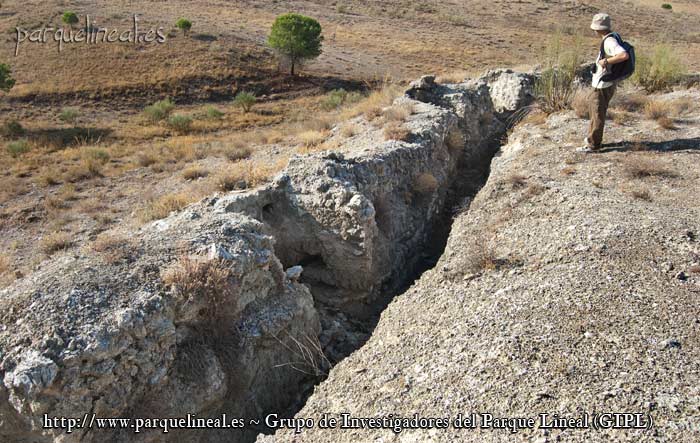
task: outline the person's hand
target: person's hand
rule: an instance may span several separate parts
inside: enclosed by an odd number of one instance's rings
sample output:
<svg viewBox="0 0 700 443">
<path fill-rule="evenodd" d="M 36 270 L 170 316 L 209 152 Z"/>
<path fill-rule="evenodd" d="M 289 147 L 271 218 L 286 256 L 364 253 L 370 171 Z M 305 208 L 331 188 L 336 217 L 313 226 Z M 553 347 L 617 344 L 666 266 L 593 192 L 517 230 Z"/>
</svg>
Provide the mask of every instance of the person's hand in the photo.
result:
<svg viewBox="0 0 700 443">
<path fill-rule="evenodd" d="M 607 60 L 603 58 L 604 59 L 602 59 L 598 61 L 598 66 L 599 64 L 601 68 L 606 69 L 607 67 Z"/>
</svg>

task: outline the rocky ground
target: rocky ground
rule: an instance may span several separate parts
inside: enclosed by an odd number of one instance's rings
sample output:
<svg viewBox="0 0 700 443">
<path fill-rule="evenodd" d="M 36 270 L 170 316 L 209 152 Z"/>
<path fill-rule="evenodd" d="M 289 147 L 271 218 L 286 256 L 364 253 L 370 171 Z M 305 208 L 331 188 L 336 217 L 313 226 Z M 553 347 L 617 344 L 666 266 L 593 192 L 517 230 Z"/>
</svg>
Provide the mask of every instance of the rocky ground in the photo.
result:
<svg viewBox="0 0 700 443">
<path fill-rule="evenodd" d="M 605 149 L 599 153 L 577 153 L 587 123 L 570 112 L 517 126 L 493 162 L 490 178 L 468 209 L 456 216 L 446 251 L 437 266 L 388 306 L 368 343 L 333 369 L 328 379 L 318 387 L 297 417 L 318 419 L 325 413 L 337 417 L 342 413 L 364 418 L 388 416 L 455 417 L 459 414 L 490 413 L 499 418 L 534 417 L 543 412 L 572 418 L 604 412 L 640 412 L 653 418 L 651 429 L 522 429 L 514 434 L 506 429 L 456 429 L 406 430 L 398 434 L 386 429 L 310 429 L 298 434 L 285 429 L 258 442 L 330 442 L 645 441 L 691 442 L 698 440 L 700 329 L 700 199 L 700 136 L 697 107 L 677 119 L 676 129 L 667 130 L 633 112 L 627 122 L 609 122 Z M 696 101 L 700 95 L 696 89 L 651 98 L 665 103 L 683 97 Z"/>
</svg>

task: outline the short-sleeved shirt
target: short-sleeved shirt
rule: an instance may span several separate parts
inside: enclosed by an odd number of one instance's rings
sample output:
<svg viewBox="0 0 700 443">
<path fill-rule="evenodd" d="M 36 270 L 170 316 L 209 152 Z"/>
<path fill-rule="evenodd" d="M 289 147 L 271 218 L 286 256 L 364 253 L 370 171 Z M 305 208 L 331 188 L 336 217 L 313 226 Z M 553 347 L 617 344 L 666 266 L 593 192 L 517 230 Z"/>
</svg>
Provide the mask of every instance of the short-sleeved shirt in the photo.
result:
<svg viewBox="0 0 700 443">
<path fill-rule="evenodd" d="M 612 33 L 605 35 L 604 46 L 604 52 L 607 57 L 612 57 L 618 55 L 623 52 L 626 52 L 624 48 L 620 45 L 615 37 L 608 38 Z M 594 88 L 601 89 L 607 88 L 614 85 L 614 82 L 603 82 L 599 80 L 606 72 L 598 63 L 601 58 L 599 52 L 596 62 L 596 71 L 593 76 L 592 85 Z"/>
</svg>

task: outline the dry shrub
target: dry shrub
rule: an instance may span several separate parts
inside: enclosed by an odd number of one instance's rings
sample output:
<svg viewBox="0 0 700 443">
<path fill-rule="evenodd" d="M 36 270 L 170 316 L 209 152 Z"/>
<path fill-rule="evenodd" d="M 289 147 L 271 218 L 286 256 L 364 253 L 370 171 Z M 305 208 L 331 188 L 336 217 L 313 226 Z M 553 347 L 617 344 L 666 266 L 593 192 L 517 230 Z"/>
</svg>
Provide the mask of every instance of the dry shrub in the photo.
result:
<svg viewBox="0 0 700 443">
<path fill-rule="evenodd" d="M 297 137 L 303 148 L 307 150 L 312 150 L 318 147 L 325 141 L 328 136 L 328 132 L 322 131 L 308 130 L 310 131 L 305 131 L 297 135 Z"/>
<path fill-rule="evenodd" d="M 384 110 L 383 113 L 384 119 L 389 122 L 405 122 L 415 111 L 415 107 L 413 103 L 409 102 L 404 102 L 404 103 L 392 106 Z"/>
<path fill-rule="evenodd" d="M 3 280 L 7 275 L 11 274 L 13 266 L 12 261 L 7 255 L 0 255 L 0 276 Z"/>
<path fill-rule="evenodd" d="M 186 180 L 195 180 L 201 178 L 207 177 L 209 175 L 209 171 L 202 167 L 195 166 L 187 168 L 183 172 L 183 178 Z"/>
<path fill-rule="evenodd" d="M 650 159 L 635 156 L 625 158 L 623 165 L 624 170 L 627 176 L 631 178 L 661 177 L 670 178 L 676 177 L 677 175 L 664 166 L 659 164 Z"/>
<path fill-rule="evenodd" d="M 385 82 L 379 90 L 373 92 L 364 99 L 360 101 L 356 104 L 345 109 L 340 115 L 340 120 L 347 120 L 358 116 L 363 115 L 370 121 L 380 116 L 384 108 L 391 105 L 395 98 L 399 96 L 402 92 L 400 85 L 389 84 Z"/>
<path fill-rule="evenodd" d="M 663 129 L 669 130 L 673 130 L 678 129 L 676 125 L 674 120 L 668 117 L 661 117 L 656 120 L 660 127 Z"/>
<path fill-rule="evenodd" d="M 644 109 L 649 100 L 646 96 L 638 94 L 626 94 L 620 95 L 614 97 L 612 102 L 611 107 L 624 111 L 631 112 L 638 112 Z"/>
<path fill-rule="evenodd" d="M 464 134 L 458 130 L 453 130 L 445 137 L 445 142 L 449 150 L 453 154 L 458 153 L 464 149 L 466 142 Z"/>
<path fill-rule="evenodd" d="M 516 189 L 524 187 L 527 183 L 527 177 L 519 173 L 510 173 L 504 180 L 505 183 L 510 185 L 511 189 Z"/>
<path fill-rule="evenodd" d="M 423 194 L 430 194 L 437 190 L 439 186 L 439 182 L 438 181 L 433 174 L 427 173 L 422 173 L 415 178 L 413 184 L 413 189 L 416 193 Z"/>
<path fill-rule="evenodd" d="M 47 212 L 57 211 L 58 210 L 67 209 L 69 206 L 66 199 L 59 195 L 55 195 L 53 196 L 48 196 L 44 201 L 44 207 Z"/>
<path fill-rule="evenodd" d="M 64 180 L 74 183 L 98 177 L 103 177 L 102 173 L 104 162 L 98 159 L 90 158 L 84 158 L 79 164 L 68 169 L 64 175 Z"/>
<path fill-rule="evenodd" d="M 342 136 L 347 138 L 352 137 L 358 133 L 359 129 L 359 128 L 356 124 L 350 123 L 345 125 L 344 125 L 341 130 L 341 134 Z"/>
<path fill-rule="evenodd" d="M 440 84 L 454 84 L 463 82 L 470 77 L 470 73 L 466 71 L 456 71 L 452 72 L 441 74 L 437 77 L 435 81 Z"/>
<path fill-rule="evenodd" d="M 644 107 L 644 114 L 647 118 L 652 120 L 656 120 L 660 118 L 669 116 L 671 112 L 671 107 L 668 102 L 656 101 L 649 101 Z"/>
<path fill-rule="evenodd" d="M 309 131 L 313 131 L 322 132 L 327 131 L 333 128 L 335 122 L 331 118 L 326 116 L 327 117 L 320 117 L 309 120 L 304 123 L 304 129 Z"/>
<path fill-rule="evenodd" d="M 631 194 L 634 198 L 643 200 L 647 201 L 651 201 L 652 199 L 651 195 L 649 191 L 645 189 L 635 189 L 630 191 L 630 196 Z"/>
<path fill-rule="evenodd" d="M 252 149 L 246 146 L 237 146 L 233 145 L 228 147 L 224 149 L 224 154 L 227 159 L 233 162 L 248 158 L 252 155 Z"/>
<path fill-rule="evenodd" d="M 70 236 L 66 233 L 62 232 L 55 232 L 48 235 L 41 239 L 40 244 L 40 248 L 45 254 L 50 255 L 54 254 L 56 252 L 67 249 L 72 245 L 72 241 Z"/>
<path fill-rule="evenodd" d="M 519 123 L 523 124 L 527 124 L 540 125 L 545 124 L 547 120 L 548 114 L 538 109 L 528 111 L 525 116 L 521 119 L 520 119 Z"/>
<path fill-rule="evenodd" d="M 468 243 L 466 250 L 465 263 L 466 271 L 472 273 L 479 273 L 488 270 L 492 270 L 497 268 L 498 262 L 495 251 L 485 233 L 481 232 L 473 235 Z"/>
<path fill-rule="evenodd" d="M 632 118 L 633 118 L 633 114 L 625 111 L 619 110 L 612 110 L 612 109 L 608 111 L 608 117 L 617 124 L 621 125 L 625 125 L 631 122 Z"/>
<path fill-rule="evenodd" d="M 38 180 L 39 184 L 46 186 L 52 186 L 56 185 L 60 183 L 60 174 L 54 167 L 50 167 L 43 170 L 41 174 L 39 175 Z"/>
<path fill-rule="evenodd" d="M 113 264 L 121 261 L 129 257 L 133 248 L 133 246 L 129 240 L 125 237 L 107 234 L 102 234 L 92 243 L 92 250 L 102 255 L 103 259 L 108 263 Z"/>
<path fill-rule="evenodd" d="M 139 166 L 143 167 L 147 167 L 152 165 L 158 162 L 158 160 L 155 154 L 151 153 L 139 152 L 136 157 L 136 162 Z"/>
<path fill-rule="evenodd" d="M 682 97 L 668 102 L 671 109 L 671 115 L 678 117 L 682 115 L 695 108 L 697 104 L 696 101 L 689 97 Z"/>
<path fill-rule="evenodd" d="M 174 194 L 169 194 L 148 202 L 144 208 L 140 211 L 139 218 L 142 222 L 147 222 L 162 219 L 174 212 L 182 209 L 194 201 L 194 196 L 183 193 L 178 193 Z"/>
<path fill-rule="evenodd" d="M 238 283 L 234 281 L 233 274 L 230 267 L 222 260 L 208 260 L 195 258 L 183 257 L 163 273 L 162 279 L 165 284 L 171 286 L 182 303 L 193 303 L 203 308 L 199 311 L 202 322 L 211 322 L 223 318 L 230 309 L 235 306 L 231 299 L 236 293 Z"/>
<path fill-rule="evenodd" d="M 232 190 L 250 188 L 269 181 L 273 176 L 284 168 L 288 161 L 288 157 L 281 157 L 271 162 L 259 160 L 245 160 L 234 164 L 216 178 L 216 182 L 218 189 L 225 192 L 234 191 Z"/>
<path fill-rule="evenodd" d="M 542 185 L 538 183 L 531 183 L 526 189 L 523 194 L 525 198 L 531 198 L 541 194 L 545 192 L 546 188 Z"/>
<path fill-rule="evenodd" d="M 573 96 L 571 100 L 571 106 L 574 111 L 576 116 L 583 119 L 588 119 L 590 116 L 590 91 L 583 89 L 577 89 Z"/>
<path fill-rule="evenodd" d="M 565 175 L 570 176 L 575 174 L 577 169 L 571 166 L 567 166 L 561 170 L 562 175 Z"/>
<path fill-rule="evenodd" d="M 410 131 L 402 126 L 397 122 L 392 122 L 391 124 L 387 125 L 384 129 L 383 133 L 386 140 L 407 141 L 411 135 Z"/>
</svg>

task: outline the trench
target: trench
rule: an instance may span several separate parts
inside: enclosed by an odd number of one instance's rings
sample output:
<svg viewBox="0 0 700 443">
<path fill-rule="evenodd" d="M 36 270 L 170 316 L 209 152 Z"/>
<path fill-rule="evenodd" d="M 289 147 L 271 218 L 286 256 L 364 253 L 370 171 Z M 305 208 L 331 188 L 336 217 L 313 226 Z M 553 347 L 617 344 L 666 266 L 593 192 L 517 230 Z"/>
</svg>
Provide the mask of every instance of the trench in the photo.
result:
<svg viewBox="0 0 700 443">
<path fill-rule="evenodd" d="M 405 270 L 385 283 L 380 294 L 367 309 L 360 313 L 349 310 L 345 311 L 325 304 L 317 298 L 316 294 L 330 288 L 321 278 L 314 278 L 313 275 L 320 275 L 328 266 L 319 252 L 313 251 L 300 254 L 281 254 L 284 267 L 299 265 L 304 268 L 304 274 L 310 273 L 312 277 L 304 277 L 301 281 L 311 288 L 322 323 L 322 335 L 326 332 L 331 323 L 341 323 L 345 329 L 346 336 L 332 344 L 333 351 L 324 348 L 328 357 L 328 366 L 322 375 L 308 379 L 298 386 L 298 393 L 292 404 L 282 411 L 275 411 L 280 418 L 293 418 L 304 406 L 316 387 L 327 378 L 334 366 L 355 351 L 359 349 L 369 340 L 380 319 L 381 314 L 395 298 L 407 291 L 426 272 L 434 268 L 445 251 L 455 217 L 468 211 L 472 200 L 484 185 L 489 177 L 491 161 L 504 143 L 504 137 L 509 127 L 509 115 L 499 117 L 503 123 L 502 128 L 488 139 L 482 141 L 483 147 L 475 154 L 464 156 L 459 160 L 453 174 L 448 181 L 449 186 L 443 189 L 444 197 L 441 209 L 432 219 L 426 221 L 427 234 L 415 254 L 415 258 Z M 276 224 L 274 212 L 269 206 L 263 209 L 263 218 L 266 223 Z M 260 435 L 273 435 L 275 430 L 259 429 Z"/>
</svg>

